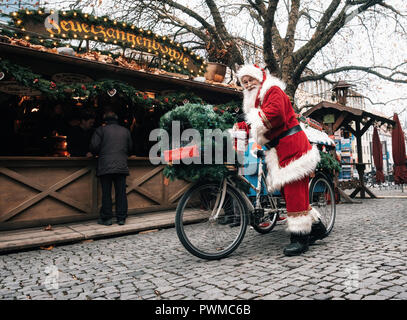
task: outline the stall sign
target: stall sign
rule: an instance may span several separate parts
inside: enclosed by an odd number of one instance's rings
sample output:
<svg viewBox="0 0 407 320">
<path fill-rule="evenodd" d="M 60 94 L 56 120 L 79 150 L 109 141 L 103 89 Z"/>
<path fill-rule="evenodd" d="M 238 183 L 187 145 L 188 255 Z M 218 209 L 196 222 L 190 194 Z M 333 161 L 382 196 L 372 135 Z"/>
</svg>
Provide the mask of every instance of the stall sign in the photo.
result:
<svg viewBox="0 0 407 320">
<path fill-rule="evenodd" d="M 334 114 L 326 114 L 328 115 L 324 115 L 323 119 L 323 123 L 327 124 L 331 124 L 335 123 L 335 118 Z"/>
<path fill-rule="evenodd" d="M 67 84 L 86 83 L 92 82 L 94 80 L 93 79 L 85 75 L 72 73 L 57 73 L 52 76 L 52 79 L 54 82 Z"/>
<path fill-rule="evenodd" d="M 176 43 L 164 36 L 162 37 L 153 33 L 122 22 L 112 21 L 104 17 L 103 19 L 76 11 L 47 13 L 40 11 L 27 11 L 13 12 L 12 17 L 15 24 L 22 29 L 49 37 L 56 37 L 61 39 L 78 40 L 89 40 L 117 45 L 150 53 L 155 54 L 183 68 L 190 73 L 198 75 L 204 73 L 204 62 L 202 58 L 196 55 L 187 48 Z"/>
<path fill-rule="evenodd" d="M 41 95 L 41 92 L 37 90 L 27 87 L 24 86 L 15 81 L 2 81 L 1 83 L 0 90 L 1 92 L 12 95 L 27 96 L 36 96 Z"/>
</svg>

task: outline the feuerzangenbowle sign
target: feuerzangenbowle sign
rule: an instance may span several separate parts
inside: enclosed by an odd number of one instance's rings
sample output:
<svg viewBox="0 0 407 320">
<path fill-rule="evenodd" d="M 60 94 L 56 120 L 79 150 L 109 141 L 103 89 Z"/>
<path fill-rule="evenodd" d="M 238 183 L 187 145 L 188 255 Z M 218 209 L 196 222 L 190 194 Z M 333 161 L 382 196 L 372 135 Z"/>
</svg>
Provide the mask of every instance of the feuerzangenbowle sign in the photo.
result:
<svg viewBox="0 0 407 320">
<path fill-rule="evenodd" d="M 21 10 L 12 14 L 14 24 L 23 30 L 37 33 L 45 36 L 66 39 L 89 40 L 112 44 L 151 53 L 179 66 L 189 73 L 195 75 L 203 75 L 205 70 L 203 59 L 187 48 L 173 41 L 165 36 L 159 36 L 148 30 L 144 30 L 133 25 L 122 22 L 111 20 L 106 16 L 98 17 L 78 11 L 65 11 L 45 13 L 44 11 Z"/>
</svg>

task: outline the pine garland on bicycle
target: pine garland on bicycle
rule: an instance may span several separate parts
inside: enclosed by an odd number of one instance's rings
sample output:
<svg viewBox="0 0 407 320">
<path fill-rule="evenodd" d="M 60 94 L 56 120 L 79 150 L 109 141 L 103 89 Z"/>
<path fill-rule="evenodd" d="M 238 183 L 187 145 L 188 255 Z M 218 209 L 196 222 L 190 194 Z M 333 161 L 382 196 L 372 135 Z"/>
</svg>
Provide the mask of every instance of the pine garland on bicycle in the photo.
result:
<svg viewBox="0 0 407 320">
<path fill-rule="evenodd" d="M 315 169 L 321 158 L 317 147 L 311 145 L 304 131 L 302 131 L 289 98 L 285 93 L 285 83 L 258 66 L 249 64 L 242 67 L 237 74 L 238 78 L 244 89 L 243 109 L 246 121 L 239 122 L 234 125 L 234 130 L 245 130 L 247 138 L 250 134 L 259 145 L 265 145 L 267 148 L 265 161 L 268 169 L 267 180 L 270 193 L 279 189 L 286 201 L 287 215 L 287 230 L 290 234 L 291 243 L 284 249 L 284 254 L 288 256 L 296 256 L 308 250 L 308 245 L 318 239 L 322 239 L 326 229 L 320 220 L 318 211 L 309 205 L 309 176 Z"/>
</svg>

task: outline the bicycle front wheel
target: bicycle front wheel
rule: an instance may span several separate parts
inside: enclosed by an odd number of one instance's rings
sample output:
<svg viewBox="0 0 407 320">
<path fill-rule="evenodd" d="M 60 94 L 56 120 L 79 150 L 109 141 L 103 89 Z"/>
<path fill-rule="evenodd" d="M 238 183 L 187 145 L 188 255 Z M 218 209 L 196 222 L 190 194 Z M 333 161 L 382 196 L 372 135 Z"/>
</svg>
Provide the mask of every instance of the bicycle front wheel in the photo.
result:
<svg viewBox="0 0 407 320">
<path fill-rule="evenodd" d="M 175 223 L 176 230 L 178 237 L 183 245 L 189 252 L 198 257 L 204 259 L 212 260 L 224 258 L 233 252 L 240 244 L 245 234 L 248 222 L 247 212 L 247 208 L 244 200 L 237 190 L 228 184 L 225 193 L 222 197 L 222 186 L 215 183 L 204 183 L 195 185 L 182 196 L 177 207 Z"/>
</svg>

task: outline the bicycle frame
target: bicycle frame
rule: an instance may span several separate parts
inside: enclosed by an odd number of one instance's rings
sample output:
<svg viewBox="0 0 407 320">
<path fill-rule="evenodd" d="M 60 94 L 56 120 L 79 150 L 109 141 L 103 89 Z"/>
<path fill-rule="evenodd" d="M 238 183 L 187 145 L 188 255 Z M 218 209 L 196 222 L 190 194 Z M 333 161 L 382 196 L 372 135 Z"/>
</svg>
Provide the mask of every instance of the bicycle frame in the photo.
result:
<svg viewBox="0 0 407 320">
<path fill-rule="evenodd" d="M 242 175 L 238 173 L 237 176 L 238 179 L 246 184 L 255 191 L 256 197 L 255 206 L 246 194 L 240 188 L 236 187 L 236 183 L 234 183 L 232 179 L 228 177 L 224 179 L 221 183 L 222 192 L 218 194 L 213 211 L 211 216 L 211 220 L 216 220 L 218 217 L 224 201 L 226 193 L 227 185 L 229 184 L 234 187 L 241 195 L 245 201 L 250 214 L 257 209 L 262 209 L 261 202 L 261 198 L 263 183 L 267 191 L 267 181 L 264 172 L 263 168 L 264 160 L 260 158 L 257 164 L 257 186 L 255 186 L 247 179 Z M 268 209 L 267 214 L 273 212 L 279 213 L 286 211 L 283 209 L 278 209 L 275 197 L 267 192 L 266 195 L 272 205 L 275 209 Z"/>
</svg>

